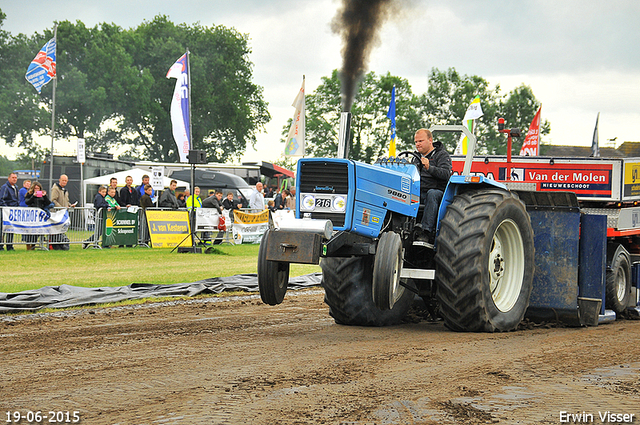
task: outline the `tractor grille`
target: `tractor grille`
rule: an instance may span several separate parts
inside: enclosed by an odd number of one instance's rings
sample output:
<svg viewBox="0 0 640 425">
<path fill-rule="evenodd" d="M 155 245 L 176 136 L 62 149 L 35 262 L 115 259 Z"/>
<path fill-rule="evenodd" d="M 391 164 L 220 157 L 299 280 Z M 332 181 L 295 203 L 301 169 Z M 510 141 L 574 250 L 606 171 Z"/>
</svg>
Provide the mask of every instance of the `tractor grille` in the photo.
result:
<svg viewBox="0 0 640 425">
<path fill-rule="evenodd" d="M 348 194 L 348 167 L 346 163 L 323 162 L 306 162 L 301 165 L 300 176 L 300 184 L 299 191 L 302 193 L 325 193 Z M 333 192 L 320 190 L 316 190 L 316 188 L 333 188 Z"/>
<path fill-rule="evenodd" d="M 349 191 L 348 176 L 348 167 L 347 163 L 341 162 L 338 163 L 330 161 L 313 161 L 301 163 L 299 175 L 299 191 L 301 195 L 306 193 L 315 194 L 323 193 L 348 195 Z M 345 213 L 317 212 L 311 212 L 311 218 L 316 219 L 328 219 L 332 221 L 334 228 L 339 227 L 343 227 L 345 223 Z"/>
</svg>

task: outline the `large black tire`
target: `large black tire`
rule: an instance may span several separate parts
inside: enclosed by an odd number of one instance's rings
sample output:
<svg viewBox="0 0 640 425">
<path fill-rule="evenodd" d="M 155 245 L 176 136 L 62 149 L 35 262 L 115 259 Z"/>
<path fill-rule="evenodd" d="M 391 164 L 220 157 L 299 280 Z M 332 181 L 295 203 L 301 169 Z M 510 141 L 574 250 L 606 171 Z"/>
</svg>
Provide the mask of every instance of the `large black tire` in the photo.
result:
<svg viewBox="0 0 640 425">
<path fill-rule="evenodd" d="M 441 222 L 437 241 L 436 268 L 437 297 L 441 313 L 448 327 L 457 331 L 491 332 L 514 330 L 521 321 L 529 304 L 534 268 L 534 255 L 533 232 L 528 214 L 523 203 L 512 193 L 499 189 L 468 190 L 455 197 Z"/>
<path fill-rule="evenodd" d="M 605 304 L 607 308 L 615 311 L 618 315 L 623 313 L 626 310 L 631 292 L 631 266 L 630 255 L 623 245 L 619 244 L 611 244 L 608 248 L 609 255 L 608 262 L 609 266 L 606 273 Z"/>
<path fill-rule="evenodd" d="M 347 258 L 328 257 L 322 260 L 320 264 L 323 272 L 322 285 L 325 291 L 325 302 L 329 307 L 330 314 L 337 324 L 361 326 L 386 326 L 398 324 L 407 313 L 414 299 L 414 293 L 406 289 L 402 296 L 397 300 L 392 309 L 383 311 L 376 307 L 372 298 L 372 284 L 373 262 L 370 257 L 358 257 L 354 256 Z"/>
<path fill-rule="evenodd" d="M 402 269 L 403 260 L 402 255 L 402 242 L 399 234 L 394 232 L 385 232 L 380 236 L 374 261 L 372 285 L 372 297 L 375 305 L 381 310 L 389 310 L 402 296 L 405 289 L 400 283 L 400 276 Z"/>
<path fill-rule="evenodd" d="M 257 269 L 259 290 L 262 301 L 267 304 L 272 305 L 276 305 L 282 303 L 287 290 L 289 275 L 290 265 L 286 262 L 271 261 L 266 259 L 266 253 L 269 240 L 269 236 L 270 230 L 267 230 L 263 235 L 259 249 L 258 260 L 258 265 Z"/>
</svg>

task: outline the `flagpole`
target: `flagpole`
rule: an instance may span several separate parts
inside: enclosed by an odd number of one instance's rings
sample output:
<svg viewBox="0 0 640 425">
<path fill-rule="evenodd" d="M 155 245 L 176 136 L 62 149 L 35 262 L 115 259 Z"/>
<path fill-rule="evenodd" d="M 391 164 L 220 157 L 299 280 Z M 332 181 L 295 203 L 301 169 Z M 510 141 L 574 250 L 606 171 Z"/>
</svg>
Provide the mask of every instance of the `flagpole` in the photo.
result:
<svg viewBox="0 0 640 425">
<path fill-rule="evenodd" d="M 52 107 L 51 130 L 51 144 L 50 159 L 49 182 L 49 190 L 51 190 L 53 185 L 53 165 L 54 143 L 55 119 L 56 91 L 57 81 L 57 69 L 53 79 L 53 84 Z M 54 26 L 54 40 L 56 48 L 56 63 L 57 61 L 57 22 Z"/>
</svg>

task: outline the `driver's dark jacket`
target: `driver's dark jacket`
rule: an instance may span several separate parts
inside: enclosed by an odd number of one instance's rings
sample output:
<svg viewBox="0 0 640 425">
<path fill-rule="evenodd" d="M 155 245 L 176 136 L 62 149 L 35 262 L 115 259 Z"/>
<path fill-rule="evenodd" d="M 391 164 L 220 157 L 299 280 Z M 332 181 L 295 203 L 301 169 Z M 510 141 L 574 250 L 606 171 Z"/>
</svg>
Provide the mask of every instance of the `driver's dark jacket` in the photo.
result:
<svg viewBox="0 0 640 425">
<path fill-rule="evenodd" d="M 433 141 L 434 149 L 426 156 L 430 162 L 428 170 L 424 168 L 419 160 L 415 157 L 412 162 L 418 166 L 420 173 L 420 187 L 421 193 L 425 193 L 431 189 L 435 189 L 444 190 L 452 173 L 452 163 L 449 154 L 440 141 Z M 422 156 L 419 152 L 417 155 Z"/>
</svg>

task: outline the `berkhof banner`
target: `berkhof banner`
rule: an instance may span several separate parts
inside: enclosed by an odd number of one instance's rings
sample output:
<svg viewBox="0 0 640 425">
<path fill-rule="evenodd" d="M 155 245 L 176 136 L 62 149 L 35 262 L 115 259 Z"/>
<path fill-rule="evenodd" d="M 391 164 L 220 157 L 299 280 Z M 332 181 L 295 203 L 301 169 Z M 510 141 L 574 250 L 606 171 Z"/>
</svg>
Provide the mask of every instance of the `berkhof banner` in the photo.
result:
<svg viewBox="0 0 640 425">
<path fill-rule="evenodd" d="M 2 233 L 42 235 L 66 233 L 70 225 L 70 220 L 68 212 L 66 209 L 52 212 L 49 219 L 43 210 L 38 208 L 18 207 L 2 207 Z"/>
</svg>

